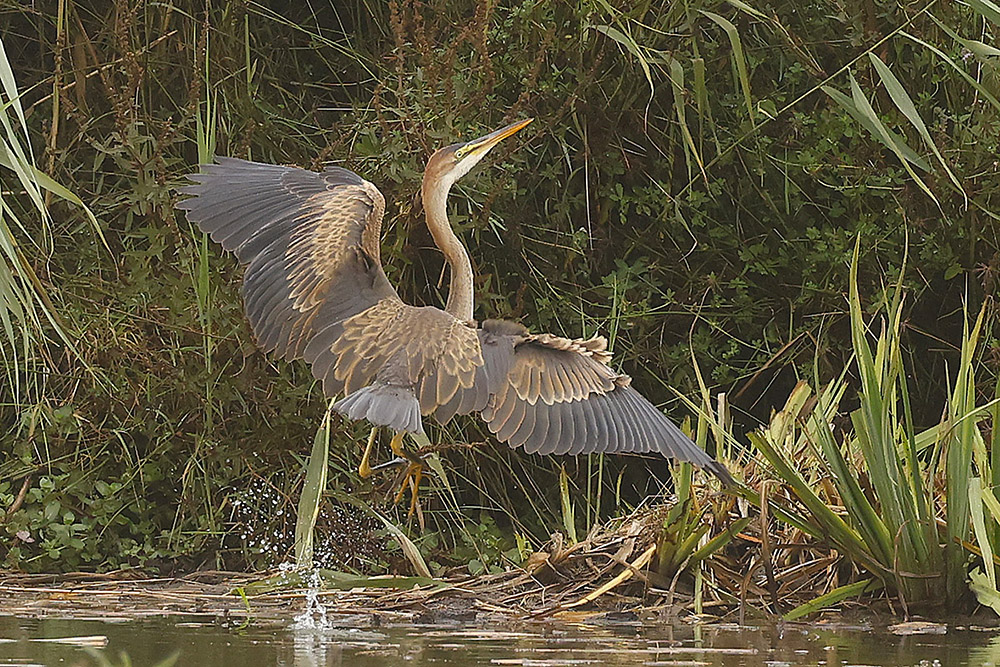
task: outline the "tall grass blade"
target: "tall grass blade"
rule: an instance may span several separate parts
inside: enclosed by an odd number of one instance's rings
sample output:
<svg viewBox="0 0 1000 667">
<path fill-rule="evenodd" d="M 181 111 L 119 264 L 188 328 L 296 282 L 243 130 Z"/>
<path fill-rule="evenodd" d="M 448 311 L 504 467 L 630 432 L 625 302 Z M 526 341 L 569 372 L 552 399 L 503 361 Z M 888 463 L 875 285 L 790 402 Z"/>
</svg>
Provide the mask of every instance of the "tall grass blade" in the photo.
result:
<svg viewBox="0 0 1000 667">
<path fill-rule="evenodd" d="M 107 248 L 107 243 L 96 217 L 88 206 L 74 193 L 29 163 L 19 163 L 11 153 L 6 145 L 0 145 L 0 165 L 16 172 L 22 170 L 28 175 L 29 181 L 42 190 L 47 191 L 79 208 L 86 216 L 96 234 Z M 38 192 L 37 188 L 32 187 L 31 192 L 39 195 L 31 197 L 34 202 L 43 199 Z"/>
<path fill-rule="evenodd" d="M 892 133 L 880 120 L 853 75 L 849 73 L 853 102 L 860 113 L 867 118 L 870 123 L 876 130 L 882 141 L 886 145 L 896 154 L 906 171 L 922 190 L 940 207 L 940 203 L 923 180 L 917 175 L 903 151 L 901 140 Z"/>
<path fill-rule="evenodd" d="M 721 153 L 722 149 L 709 100 L 708 90 L 706 80 L 706 63 L 702 57 L 692 59 L 694 78 L 693 84 L 697 111 L 700 119 L 699 130 L 699 140 L 698 144 L 700 151 L 703 151 L 704 136 L 706 123 L 712 134 L 712 138 L 715 145 L 716 152 Z M 678 216 L 682 218 L 679 212 Z"/>
<path fill-rule="evenodd" d="M 977 412 L 974 370 L 974 360 L 986 312 L 984 305 L 970 331 L 967 317 L 963 317 L 963 339 L 958 371 L 949 407 L 949 419 L 951 430 L 947 440 L 946 467 L 945 471 L 948 482 L 946 493 L 947 508 L 946 519 L 945 571 L 948 599 L 956 602 L 965 591 L 966 568 L 964 551 L 960 545 L 968 539 L 970 510 L 969 497 L 969 488 L 975 439 L 978 434 L 977 421 L 969 416 Z"/>
<path fill-rule="evenodd" d="M 598 25 L 593 28 L 622 45 L 636 60 L 639 64 L 650 90 L 649 97 L 651 101 L 655 87 L 653 82 L 652 73 L 648 59 L 644 56 L 639 46 L 631 36 L 612 26 L 606 25 Z"/>
<path fill-rule="evenodd" d="M 978 40 L 965 38 L 945 23 L 932 14 L 927 15 L 945 32 L 954 40 L 964 47 L 970 54 L 974 56 L 982 63 L 990 64 L 996 56 L 1000 55 L 1000 50 L 996 47 Z"/>
<path fill-rule="evenodd" d="M 28 145 L 30 155 L 31 146 L 27 132 L 28 125 L 26 121 L 26 117 L 20 99 L 20 94 L 13 71 L 8 58 L 2 39 L 0 39 L 0 79 L 7 101 L 3 108 L 4 116 L 8 107 L 13 107 L 21 128 L 24 134 L 22 138 Z"/>
<path fill-rule="evenodd" d="M 997 26 L 1000 26 L 1000 6 L 990 0 L 966 0 L 967 4 L 977 12 Z"/>
<path fill-rule="evenodd" d="M 690 179 L 690 163 L 692 158 L 696 163 L 707 185 L 707 176 L 705 172 L 704 165 L 692 135 L 686 119 L 684 91 L 684 77 L 683 66 L 675 59 L 669 58 L 670 80 L 673 92 L 675 112 L 684 142 L 686 156 L 688 163 L 688 174 Z"/>
<path fill-rule="evenodd" d="M 351 504 L 360 509 L 365 513 L 378 519 L 399 544 L 404 555 L 411 564 L 419 577 L 433 578 L 431 571 L 415 543 L 397 526 L 387 518 L 375 510 L 362 500 L 352 495 L 337 491 L 333 491 L 331 495 L 340 500 Z"/>
<path fill-rule="evenodd" d="M 901 426 L 899 412 L 900 394 L 906 388 L 901 382 L 904 372 L 901 353 L 900 332 L 902 324 L 902 268 L 897 283 L 889 292 L 890 300 L 884 307 L 888 317 L 877 340 L 874 356 L 869 345 L 861 307 L 857 276 L 860 235 L 855 246 L 850 276 L 850 308 L 853 345 L 861 378 L 860 408 L 851 415 L 858 442 L 864 455 L 872 485 L 876 491 L 883 519 L 891 537 L 882 543 L 892 556 L 892 560 L 882 560 L 886 567 L 897 563 L 908 571 L 923 571 L 937 560 L 937 537 L 929 528 L 919 508 L 928 492 L 916 469 L 907 467 L 918 465 L 914 448 L 915 434 L 906 428 L 907 419 Z M 904 582 L 902 588 L 913 582 Z"/>
<path fill-rule="evenodd" d="M 940 49 L 924 40 L 912 34 L 901 30 L 900 35 L 924 47 L 939 58 L 943 62 L 948 65 L 976 90 L 978 94 L 991 103 L 995 109 L 1000 110 L 1000 101 L 979 81 L 968 73 L 957 63 Z M 939 24 L 943 28 L 947 27 L 943 24 Z"/>
<path fill-rule="evenodd" d="M 820 539 L 831 539 L 854 560 L 867 566 L 874 572 L 885 572 L 885 568 L 873 557 L 861 536 L 823 501 L 815 492 L 812 485 L 806 482 L 799 473 L 773 446 L 769 439 L 758 433 L 750 433 L 746 436 L 775 469 L 779 478 L 790 485 L 792 490 L 813 516 L 816 524 L 806 524 L 804 531 Z"/>
<path fill-rule="evenodd" d="M 984 496 L 990 491 L 983 489 L 982 479 L 974 476 L 968 485 L 970 513 L 975 536 L 981 552 L 988 582 L 991 588 L 996 590 L 996 568 L 994 564 L 994 556 L 991 542 L 986 527 L 984 507 Z"/>
<path fill-rule="evenodd" d="M 993 435 L 989 455 L 989 469 L 991 476 L 989 482 L 992 490 L 1000 485 L 1000 445 L 1000 438 L 997 434 L 1000 429 L 1000 374 L 997 374 L 993 392 L 994 398 L 987 408 Z M 1000 523 L 1000 507 L 993 512 L 995 517 Z M 987 495 L 995 501 L 992 491 Z"/>
<path fill-rule="evenodd" d="M 793 621 L 818 611 L 852 597 L 856 597 L 866 592 L 872 592 L 882 587 L 881 581 L 874 578 L 869 578 L 843 586 L 837 588 L 795 608 L 783 615 L 784 621 Z"/>
<path fill-rule="evenodd" d="M 217 152 L 217 141 L 216 137 L 218 104 L 217 95 L 213 92 L 204 103 L 205 112 L 196 114 L 196 137 L 200 164 L 210 164 Z"/>
<path fill-rule="evenodd" d="M 561 506 L 563 527 L 570 544 L 574 544 L 578 542 L 575 519 L 575 513 L 570 492 L 569 483 L 569 479 L 564 466 L 561 465 L 559 479 L 560 501 Z"/>
<path fill-rule="evenodd" d="M 918 132 L 925 143 L 932 151 L 947 174 L 949 178 L 963 195 L 966 195 L 961 184 L 948 165 L 929 132 L 917 110 L 911 98 L 897 78 L 878 56 L 873 53 L 868 53 L 869 57 L 882 82 L 896 106 L 907 118 Z"/>
<path fill-rule="evenodd" d="M 45 335 L 42 330 L 43 320 L 49 324 L 67 349 L 78 359 L 82 358 L 44 287 L 35 272 L 33 265 L 23 253 L 15 234 L 18 229 L 35 245 L 43 245 L 39 240 L 47 235 L 48 213 L 42 191 L 48 191 L 81 208 L 103 242 L 104 238 L 94 215 L 76 195 L 36 168 L 29 138 L 29 131 L 16 82 L 5 48 L 0 39 L 0 86 L 3 90 L 0 120 L 4 129 L 4 136 L 0 142 L 0 165 L 12 171 L 16 176 L 26 197 L 31 203 L 25 210 L 34 209 L 39 214 L 35 225 L 28 225 L 17 217 L 7 197 L 8 187 L 0 195 L 0 278 L 0 317 L 7 344 L 0 344 L 3 357 L 11 362 L 5 369 L 10 383 L 12 403 L 22 403 L 24 386 L 21 376 L 26 370 L 25 362 L 45 345 Z"/>
<path fill-rule="evenodd" d="M 306 471 L 302 493 L 299 500 L 295 533 L 295 555 L 297 568 L 310 570 L 313 566 L 313 548 L 314 530 L 323 493 L 326 488 L 330 438 L 330 419 L 331 409 L 328 409 L 316 434 L 312 450 L 306 464 Z"/>
<path fill-rule="evenodd" d="M 741 0 L 727 0 L 728 4 L 756 18 L 766 21 L 770 21 L 770 18 L 762 12 L 754 8 Z"/>
<path fill-rule="evenodd" d="M 978 517 L 985 525 L 982 530 L 974 524 L 974 529 L 980 548 L 980 553 L 988 575 L 992 575 L 990 582 L 996 590 L 996 568 L 997 564 L 996 547 L 1000 533 L 998 526 L 1000 522 L 1000 503 L 997 499 L 987 480 L 981 478 L 980 483 L 974 486 L 980 490 L 979 499 L 981 506 L 977 508 L 976 499 L 970 498 L 970 505 L 974 523 Z M 987 511 L 993 521 L 985 521 L 985 515 Z M 985 541 L 979 536 L 984 533 Z M 990 467 L 980 468 L 989 471 Z M 987 545 L 984 549 L 984 543 Z"/>
<path fill-rule="evenodd" d="M 880 130 L 867 115 L 863 114 L 850 97 L 829 86 L 823 86 L 820 88 L 863 126 L 874 138 L 891 150 L 899 150 L 906 161 L 925 171 L 931 170 L 927 162 L 908 146 L 900 136 L 884 127 Z M 883 129 L 890 135 L 888 141 L 882 134 Z"/>
<path fill-rule="evenodd" d="M 698 10 L 704 15 L 721 27 L 726 33 L 733 50 L 733 58 L 735 62 L 738 74 L 738 82 L 741 88 L 750 121 L 755 120 L 747 65 L 740 36 L 736 27 L 727 19 L 713 12 L 705 10 Z"/>
<path fill-rule="evenodd" d="M 807 437 L 819 446 L 846 508 L 868 548 L 881 564 L 892 562 L 893 548 L 892 536 L 885 523 L 858 483 L 856 472 L 845 459 L 840 447 L 834 439 L 832 427 L 819 408 L 824 405 L 822 397 L 817 407 L 807 419 L 806 426 Z"/>
</svg>

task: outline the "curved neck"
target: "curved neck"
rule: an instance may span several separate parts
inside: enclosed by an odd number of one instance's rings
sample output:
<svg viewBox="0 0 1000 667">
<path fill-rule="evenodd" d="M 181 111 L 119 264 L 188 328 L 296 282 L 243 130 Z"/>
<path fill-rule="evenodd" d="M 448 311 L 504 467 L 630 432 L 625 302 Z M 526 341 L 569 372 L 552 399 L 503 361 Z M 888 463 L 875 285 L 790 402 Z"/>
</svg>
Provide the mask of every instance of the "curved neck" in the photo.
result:
<svg viewBox="0 0 1000 667">
<path fill-rule="evenodd" d="M 473 281 L 473 272 L 468 252 L 453 230 L 448 220 L 446 206 L 450 183 L 440 181 L 434 183 L 425 178 L 422 187 L 422 197 L 427 223 L 436 244 L 441 250 L 449 264 L 450 274 L 449 291 L 445 311 L 464 321 L 472 321 L 474 304 Z"/>
</svg>

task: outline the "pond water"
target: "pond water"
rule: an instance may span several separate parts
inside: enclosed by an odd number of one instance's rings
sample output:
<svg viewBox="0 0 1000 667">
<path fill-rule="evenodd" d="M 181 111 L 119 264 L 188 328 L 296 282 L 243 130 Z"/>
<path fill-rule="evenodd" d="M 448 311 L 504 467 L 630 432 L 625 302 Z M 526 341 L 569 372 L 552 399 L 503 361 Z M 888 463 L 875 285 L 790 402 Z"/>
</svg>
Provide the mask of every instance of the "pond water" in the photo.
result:
<svg viewBox="0 0 1000 667">
<path fill-rule="evenodd" d="M 98 619 L 21 618 L 0 615 L 0 667 L 32 665 L 119 666 L 150 667 L 177 653 L 176 665 L 185 667 L 234 665 L 241 667 L 284 665 L 297 667 L 411 665 L 521 665 L 532 667 L 563 665 L 635 665 L 673 667 L 704 665 L 780 667 L 787 665 L 890 666 L 953 667 L 963 665 L 987 666 L 1000 664 L 1000 632 L 951 627 L 946 635 L 899 636 L 862 627 L 801 625 L 749 628 L 724 625 L 679 626 L 591 625 L 556 623 L 520 624 L 514 629 L 473 629 L 456 627 L 422 626 L 318 629 L 286 624 L 255 624 L 242 628 L 226 627 L 210 617 L 202 621 L 164 617 L 115 622 Z"/>
</svg>

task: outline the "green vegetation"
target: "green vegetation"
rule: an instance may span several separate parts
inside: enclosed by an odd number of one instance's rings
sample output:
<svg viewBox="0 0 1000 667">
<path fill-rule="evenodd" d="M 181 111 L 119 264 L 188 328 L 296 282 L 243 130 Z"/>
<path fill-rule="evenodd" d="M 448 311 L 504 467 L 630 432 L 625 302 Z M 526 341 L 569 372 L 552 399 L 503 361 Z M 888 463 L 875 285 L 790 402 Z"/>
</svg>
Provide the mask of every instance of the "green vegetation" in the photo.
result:
<svg viewBox="0 0 1000 667">
<path fill-rule="evenodd" d="M 967 546 L 970 538 L 970 498 L 976 498 L 973 518 L 984 554 L 990 553 L 993 545 L 985 530 L 984 497 L 992 497 L 993 491 L 972 474 L 975 468 L 991 479 L 992 462 L 987 459 L 979 422 L 989 419 L 991 404 L 977 405 L 974 379 L 981 368 L 981 341 L 986 309 L 964 333 L 950 401 L 940 423 L 924 431 L 914 429 L 909 386 L 921 380 L 909 373 L 900 343 L 903 299 L 901 281 L 887 288 L 875 318 L 870 323 L 863 315 L 855 271 L 851 271 L 850 302 L 854 363 L 813 397 L 809 384 L 802 382 L 768 426 L 748 435 L 751 441 L 790 489 L 789 495 L 767 498 L 809 536 L 832 544 L 888 588 L 899 593 L 904 603 L 947 600 L 955 607 L 967 593 Z M 860 376 L 859 406 L 844 413 L 840 410 L 848 385 L 848 372 Z M 995 577 L 989 583 L 996 590 Z"/>
<path fill-rule="evenodd" d="M 531 115 L 531 130 L 453 193 L 452 219 L 470 246 L 479 274 L 477 316 L 515 318 L 536 329 L 576 336 L 602 331 L 636 386 L 679 420 L 698 412 L 697 437 L 722 454 L 748 486 L 748 504 L 679 486 L 682 502 L 666 519 L 656 563 L 664 577 L 695 563 L 729 558 L 739 512 L 836 550 L 852 566 L 813 588 L 833 600 L 876 583 L 912 601 L 965 596 L 969 559 L 979 562 L 975 591 L 986 604 L 999 600 L 993 559 L 1000 551 L 1000 465 L 990 437 L 997 420 L 997 347 L 990 300 L 1000 272 L 998 143 L 1000 135 L 1000 7 L 993 0 L 905 5 L 874 0 L 822 3 L 693 0 L 683 3 L 410 1 L 309 4 L 276 10 L 259 2 L 150 3 L 60 2 L 0 4 L 3 149 L 0 153 L 0 382 L 0 536 L 0 564 L 26 571 L 267 567 L 294 554 L 296 513 L 311 445 L 330 453 L 311 552 L 324 566 L 355 572 L 495 571 L 523 558 L 558 529 L 571 539 L 674 488 L 665 462 L 604 456 L 561 460 L 527 455 L 494 444 L 441 451 L 417 531 L 386 500 L 391 474 L 360 481 L 355 472 L 368 427 L 323 419 L 327 403 L 304 364 L 276 362 L 257 351 L 240 309 L 238 266 L 172 210 L 175 186 L 213 153 L 313 167 L 332 160 L 374 181 L 388 198 L 383 255 L 389 277 L 410 302 L 441 304 L 441 263 L 414 203 L 423 161 L 435 147 Z M 433 443 L 488 441 L 470 419 L 429 433 Z"/>
</svg>

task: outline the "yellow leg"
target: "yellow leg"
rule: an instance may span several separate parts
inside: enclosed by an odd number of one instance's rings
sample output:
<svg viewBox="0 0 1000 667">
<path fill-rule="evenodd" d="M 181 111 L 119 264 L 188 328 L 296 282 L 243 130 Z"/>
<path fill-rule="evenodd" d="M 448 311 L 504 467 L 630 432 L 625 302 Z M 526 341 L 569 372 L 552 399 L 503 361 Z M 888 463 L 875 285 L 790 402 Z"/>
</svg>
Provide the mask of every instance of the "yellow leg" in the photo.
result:
<svg viewBox="0 0 1000 667">
<path fill-rule="evenodd" d="M 424 463 L 419 457 L 403 449 L 402 442 L 405 434 L 401 432 L 394 435 L 390 444 L 392 450 L 398 457 L 407 459 L 410 463 L 404 473 L 402 482 L 394 500 L 397 504 L 402 498 L 408 485 L 411 489 L 411 501 L 408 516 L 412 516 L 417 509 L 419 486 L 423 475 Z"/>
<path fill-rule="evenodd" d="M 402 448 L 402 442 L 405 434 L 402 432 L 397 432 L 393 437 L 390 443 L 391 450 L 399 457 L 402 458 L 412 459 L 411 455 Z"/>
<path fill-rule="evenodd" d="M 359 475 L 363 478 L 369 477 L 373 472 L 369 461 L 374 442 L 378 431 L 377 427 L 373 427 L 371 430 L 365 451 L 358 469 Z"/>
</svg>

